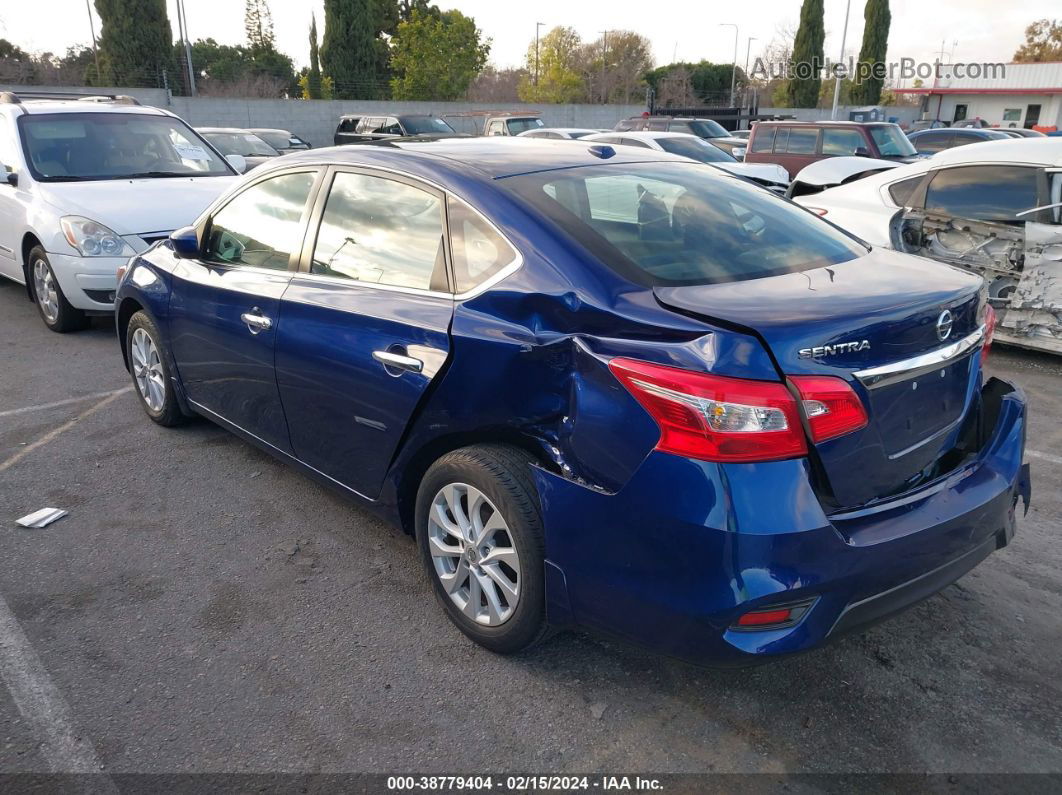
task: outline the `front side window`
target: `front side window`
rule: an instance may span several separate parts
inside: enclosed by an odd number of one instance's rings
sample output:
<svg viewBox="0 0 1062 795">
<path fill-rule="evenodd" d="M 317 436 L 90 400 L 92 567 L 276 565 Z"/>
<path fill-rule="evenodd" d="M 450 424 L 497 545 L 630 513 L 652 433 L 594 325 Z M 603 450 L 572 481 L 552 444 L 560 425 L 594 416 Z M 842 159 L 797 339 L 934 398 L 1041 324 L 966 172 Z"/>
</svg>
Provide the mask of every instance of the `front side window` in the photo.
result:
<svg viewBox="0 0 1062 795">
<path fill-rule="evenodd" d="M 447 200 L 456 293 L 465 293 L 487 280 L 516 260 L 517 254 L 504 238 L 486 221 L 462 202 L 451 197 Z"/>
<path fill-rule="evenodd" d="M 967 219 L 1003 222 L 1022 221 L 1016 214 L 1037 206 L 1039 173 L 1037 168 L 1005 165 L 971 166 L 942 169 L 933 176 L 927 188 L 925 206 L 927 212 Z"/>
<path fill-rule="evenodd" d="M 866 143 L 863 137 L 858 131 L 851 129 L 828 129 L 823 130 L 822 155 L 854 156 L 859 149 L 866 149 Z"/>
<path fill-rule="evenodd" d="M 317 237 L 311 265 L 311 273 L 376 284 L 421 289 L 446 290 L 447 286 L 443 240 L 443 204 L 437 195 L 395 180 L 360 174 L 340 172 L 335 176 L 325 207 Z"/>
<path fill-rule="evenodd" d="M 404 122 L 407 134 L 412 135 L 441 134 L 454 134 L 456 132 L 452 126 L 442 119 L 434 117 L 405 117 Z"/>
<path fill-rule="evenodd" d="M 494 121 L 490 122 L 487 134 L 490 135 L 504 135 L 503 123 L 499 120 Z"/>
<path fill-rule="evenodd" d="M 909 157 L 916 154 L 915 148 L 897 124 L 875 125 L 868 128 L 871 136 L 881 157 Z"/>
<path fill-rule="evenodd" d="M 301 249 L 303 233 L 302 220 L 307 200 L 316 176 L 314 172 L 302 172 L 276 176 L 253 185 L 232 199 L 211 218 L 204 257 L 208 261 L 220 264 L 239 265 L 280 270 L 288 269 L 291 256 Z"/>
<path fill-rule="evenodd" d="M 693 133 L 703 138 L 712 138 L 729 137 L 730 133 L 721 125 L 718 122 L 708 119 L 690 122 L 690 128 Z"/>
<path fill-rule="evenodd" d="M 257 135 L 246 133 L 204 133 L 204 137 L 224 155 L 257 156 L 274 156 L 279 153 Z"/>
<path fill-rule="evenodd" d="M 510 135 L 516 135 L 527 130 L 540 128 L 545 126 L 543 121 L 538 118 L 516 118 L 508 120 L 507 124 Z"/>
<path fill-rule="evenodd" d="M 58 182 L 160 177 L 231 176 L 234 172 L 198 135 L 177 118 L 140 113 L 57 113 L 53 114 L 23 114 L 18 120 L 26 159 L 36 180 Z"/>
<path fill-rule="evenodd" d="M 254 134 L 278 152 L 290 148 L 295 142 L 294 137 L 280 132 L 266 131 L 262 131 Z"/>
<path fill-rule="evenodd" d="M 667 152 L 691 158 L 700 162 L 726 162 L 733 163 L 738 162 L 732 156 L 715 146 L 699 138 L 659 138 L 658 142 L 662 149 Z"/>
<path fill-rule="evenodd" d="M 590 250 L 598 260 L 636 283 L 655 285 L 686 285 L 745 280 L 833 265 L 861 257 L 867 250 L 847 235 L 805 211 L 742 180 L 721 175 L 714 167 L 691 163 L 656 163 L 593 166 L 513 176 L 498 181 L 547 216 L 563 231 Z"/>
</svg>

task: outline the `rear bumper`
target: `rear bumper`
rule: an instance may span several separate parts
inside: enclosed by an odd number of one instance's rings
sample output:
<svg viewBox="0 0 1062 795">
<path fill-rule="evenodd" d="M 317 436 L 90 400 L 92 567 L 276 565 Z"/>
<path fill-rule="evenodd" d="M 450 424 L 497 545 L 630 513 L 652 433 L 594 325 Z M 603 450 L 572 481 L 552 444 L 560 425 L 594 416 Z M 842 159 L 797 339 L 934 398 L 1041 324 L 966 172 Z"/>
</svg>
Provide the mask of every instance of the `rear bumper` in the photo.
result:
<svg viewBox="0 0 1062 795">
<path fill-rule="evenodd" d="M 1015 506 L 1019 497 L 1029 498 L 1028 468 L 1023 466 L 1026 403 L 1023 393 L 1009 386 L 992 392 L 999 404 L 993 431 L 974 460 L 920 491 L 869 510 L 827 518 L 811 488 L 804 460 L 748 465 L 716 465 L 653 452 L 621 491 L 610 495 L 540 470 L 537 475 L 546 532 L 548 610 L 552 623 L 581 625 L 626 638 L 668 655 L 710 665 L 743 665 L 807 650 L 907 608 L 953 582 L 1012 538 Z M 747 610 L 813 599 L 812 607 L 794 625 L 767 631 L 737 631 L 731 625 Z"/>
</svg>

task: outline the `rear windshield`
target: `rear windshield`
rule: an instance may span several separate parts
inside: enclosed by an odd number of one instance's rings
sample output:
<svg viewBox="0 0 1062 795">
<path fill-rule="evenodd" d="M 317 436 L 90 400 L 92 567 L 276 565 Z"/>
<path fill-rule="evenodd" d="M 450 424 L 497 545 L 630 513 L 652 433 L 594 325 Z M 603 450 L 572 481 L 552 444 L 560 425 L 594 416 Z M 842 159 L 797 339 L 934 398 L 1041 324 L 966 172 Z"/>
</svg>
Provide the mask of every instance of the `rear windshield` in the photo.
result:
<svg viewBox="0 0 1062 795">
<path fill-rule="evenodd" d="M 292 146 L 294 136 L 291 136 L 282 132 L 274 132 L 260 131 L 255 134 L 276 150 L 281 150 L 286 149 Z"/>
<path fill-rule="evenodd" d="M 507 124 L 510 134 L 514 136 L 526 131 L 544 127 L 544 122 L 538 118 L 516 118 L 507 120 Z"/>
<path fill-rule="evenodd" d="M 869 131 L 882 157 L 909 157 L 917 154 L 916 149 L 897 124 L 870 126 Z"/>
<path fill-rule="evenodd" d="M 692 163 L 641 163 L 592 166 L 509 177 L 499 182 L 533 205 L 605 263 L 634 282 L 649 285 L 688 285 L 738 281 L 807 270 L 846 262 L 867 253 L 863 245 L 807 211 L 767 191 L 718 172 L 714 167 Z"/>
<path fill-rule="evenodd" d="M 738 162 L 732 156 L 715 146 L 699 138 L 693 137 L 661 137 L 656 140 L 663 150 L 673 154 L 684 156 L 702 162 L 726 162 L 733 163 Z"/>
<path fill-rule="evenodd" d="M 403 117 L 401 120 L 407 134 L 412 135 L 441 134 L 447 134 L 457 132 L 447 122 L 442 119 L 433 117 L 423 116 L 421 117 Z"/>
</svg>

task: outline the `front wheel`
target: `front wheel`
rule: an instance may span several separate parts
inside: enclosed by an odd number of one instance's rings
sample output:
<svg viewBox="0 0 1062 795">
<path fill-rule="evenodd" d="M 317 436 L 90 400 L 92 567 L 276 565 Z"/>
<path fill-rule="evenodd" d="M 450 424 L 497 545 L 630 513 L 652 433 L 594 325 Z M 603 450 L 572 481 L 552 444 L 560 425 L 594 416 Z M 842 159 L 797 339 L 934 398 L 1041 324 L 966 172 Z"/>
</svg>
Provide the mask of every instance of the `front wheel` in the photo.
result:
<svg viewBox="0 0 1062 795">
<path fill-rule="evenodd" d="M 72 306 L 67 300 L 55 276 L 46 253 L 42 247 L 36 246 L 30 251 L 29 272 L 33 295 L 42 319 L 50 330 L 60 333 L 84 329 L 90 321 L 83 311 Z"/>
<path fill-rule="evenodd" d="M 183 423 L 185 418 L 180 409 L 158 328 L 146 313 L 139 311 L 131 317 L 126 333 L 126 346 L 129 367 L 136 392 L 145 411 L 152 420 L 161 425 L 171 427 Z"/>
<path fill-rule="evenodd" d="M 536 493 L 530 475 L 531 459 L 516 447 L 484 445 L 459 449 L 440 458 L 425 474 L 417 495 L 416 532 L 422 558 L 438 599 L 457 628 L 482 646 L 499 653 L 514 653 L 534 645 L 547 631 L 544 592 L 544 540 Z"/>
</svg>

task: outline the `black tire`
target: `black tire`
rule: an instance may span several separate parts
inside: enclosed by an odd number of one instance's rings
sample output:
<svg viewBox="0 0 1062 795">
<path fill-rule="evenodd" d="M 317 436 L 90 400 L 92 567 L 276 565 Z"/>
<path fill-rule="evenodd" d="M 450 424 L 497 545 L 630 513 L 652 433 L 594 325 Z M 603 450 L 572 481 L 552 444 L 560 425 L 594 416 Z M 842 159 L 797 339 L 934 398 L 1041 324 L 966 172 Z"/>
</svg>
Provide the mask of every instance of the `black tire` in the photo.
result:
<svg viewBox="0 0 1062 795">
<path fill-rule="evenodd" d="M 126 332 L 126 341 L 127 363 L 133 381 L 134 391 L 147 415 L 157 424 L 167 427 L 182 425 L 187 419 L 180 408 L 172 378 L 167 354 L 162 342 L 162 338 L 157 327 L 149 316 L 142 311 L 138 311 L 131 317 Z M 161 404 L 154 409 L 143 393 L 137 377 L 137 368 L 135 364 L 134 338 L 138 330 L 146 334 L 157 353 L 157 370 L 161 372 L 162 379 L 161 390 L 162 395 Z"/>
<path fill-rule="evenodd" d="M 482 445 L 463 448 L 444 455 L 429 468 L 422 480 L 418 491 L 416 509 L 416 535 L 423 562 L 438 600 L 456 626 L 473 641 L 496 653 L 510 654 L 525 650 L 541 640 L 547 633 L 544 586 L 544 537 L 537 497 L 530 473 L 532 458 L 517 448 L 501 445 Z M 432 502 L 444 487 L 453 483 L 466 484 L 482 492 L 502 516 L 507 526 L 506 534 L 519 557 L 519 597 L 509 617 L 497 626 L 486 626 L 475 621 L 461 610 L 444 588 L 430 551 L 428 521 Z"/>
<path fill-rule="evenodd" d="M 63 333 L 81 330 L 87 327 L 90 321 L 85 312 L 72 306 L 67 300 L 55 275 L 45 250 L 40 246 L 35 246 L 30 251 L 27 271 L 28 283 L 35 304 L 43 322 L 52 332 Z M 40 263 L 46 271 L 45 282 L 50 290 L 54 292 L 53 296 L 39 294 L 37 272 Z"/>
</svg>

